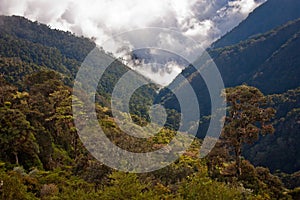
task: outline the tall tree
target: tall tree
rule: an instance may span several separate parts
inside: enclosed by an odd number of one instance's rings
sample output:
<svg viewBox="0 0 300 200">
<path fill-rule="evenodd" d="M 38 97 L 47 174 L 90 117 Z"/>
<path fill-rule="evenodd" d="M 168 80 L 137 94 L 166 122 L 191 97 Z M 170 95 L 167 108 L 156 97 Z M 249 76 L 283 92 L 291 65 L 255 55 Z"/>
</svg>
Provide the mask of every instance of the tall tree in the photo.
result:
<svg viewBox="0 0 300 200">
<path fill-rule="evenodd" d="M 53 128 L 54 132 L 54 139 L 56 143 L 62 145 L 67 151 L 71 151 L 74 158 L 77 156 L 78 150 L 79 137 L 78 136 L 73 122 L 72 107 L 72 100 L 71 89 L 65 86 L 60 86 L 58 90 L 50 94 L 49 95 L 49 101 L 52 108 L 52 113 L 51 111 L 50 117 L 46 118 L 46 120 Z"/>
<path fill-rule="evenodd" d="M 33 132 L 34 130 L 26 119 L 25 115 L 17 109 L 10 109 L 7 102 L 8 106 L 0 108 L 0 140 L 1 156 L 2 158 L 6 156 L 10 157 L 13 155 L 15 159 L 15 163 L 19 166 L 19 153 L 24 153 L 33 157 L 37 158 L 38 148 Z M 5 158 L 8 159 L 10 158 Z"/>
<path fill-rule="evenodd" d="M 252 143 L 258 139 L 260 134 L 263 135 L 274 132 L 274 129 L 271 122 L 270 122 L 275 113 L 274 109 L 266 106 L 267 100 L 260 90 L 254 87 L 249 86 L 245 85 L 241 85 L 233 88 L 226 89 L 226 96 L 228 107 L 228 115 L 226 119 L 225 124 L 223 131 L 224 140 L 233 148 L 234 156 L 235 154 L 236 170 L 237 176 L 240 176 L 242 172 L 241 169 L 241 165 L 242 145 L 246 143 Z"/>
</svg>

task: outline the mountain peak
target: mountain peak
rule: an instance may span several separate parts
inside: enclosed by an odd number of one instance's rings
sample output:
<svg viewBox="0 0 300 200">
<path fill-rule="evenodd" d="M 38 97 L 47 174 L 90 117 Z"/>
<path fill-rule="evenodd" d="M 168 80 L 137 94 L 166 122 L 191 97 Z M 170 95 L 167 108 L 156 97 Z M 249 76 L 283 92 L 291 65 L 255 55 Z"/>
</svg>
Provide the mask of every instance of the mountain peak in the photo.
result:
<svg viewBox="0 0 300 200">
<path fill-rule="evenodd" d="M 278 26 L 282 25 L 289 21 L 296 19 L 300 17 L 300 0 L 269 0 L 263 4 L 252 12 L 249 15 L 246 20 L 242 22 L 236 27 L 228 33 L 215 42 L 212 46 L 214 48 L 218 48 L 227 46 L 235 44 L 243 40 L 250 38 L 251 36 L 263 33 Z"/>
</svg>

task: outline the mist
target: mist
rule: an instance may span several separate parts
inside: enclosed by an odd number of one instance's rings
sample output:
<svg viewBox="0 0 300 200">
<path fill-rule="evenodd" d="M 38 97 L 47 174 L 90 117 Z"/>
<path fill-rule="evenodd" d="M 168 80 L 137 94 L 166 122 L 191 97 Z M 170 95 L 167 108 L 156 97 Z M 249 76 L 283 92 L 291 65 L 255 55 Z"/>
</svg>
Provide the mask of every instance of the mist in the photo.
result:
<svg viewBox="0 0 300 200">
<path fill-rule="evenodd" d="M 46 24 L 53 28 L 71 32 L 79 36 L 84 36 L 90 38 L 94 38 L 96 43 L 100 46 L 110 38 L 117 34 L 128 31 L 148 27 L 157 27 L 166 28 L 180 32 L 184 35 L 193 39 L 199 43 L 202 48 L 206 48 L 214 41 L 239 24 L 252 11 L 265 0 L 192 0 L 188 1 L 178 0 L 154 0 L 145 2 L 138 0 L 125 0 L 121 1 L 113 0 L 88 0 L 84 1 L 56 0 L 49 1 L 45 0 L 26 0 L 22 1 L 16 0 L 0 0 L 0 15 L 20 15 L 34 21 L 38 21 Z M 160 83 L 167 84 L 184 68 L 173 63 L 169 63 L 153 70 L 146 70 L 136 66 L 135 70 L 140 70 L 145 76 L 156 79 L 164 79 L 168 81 L 160 81 Z M 116 54 L 119 49 L 124 47 L 114 48 L 106 50 Z M 130 50 L 135 47 L 128 44 Z M 172 77 L 166 77 L 172 75 Z"/>
</svg>

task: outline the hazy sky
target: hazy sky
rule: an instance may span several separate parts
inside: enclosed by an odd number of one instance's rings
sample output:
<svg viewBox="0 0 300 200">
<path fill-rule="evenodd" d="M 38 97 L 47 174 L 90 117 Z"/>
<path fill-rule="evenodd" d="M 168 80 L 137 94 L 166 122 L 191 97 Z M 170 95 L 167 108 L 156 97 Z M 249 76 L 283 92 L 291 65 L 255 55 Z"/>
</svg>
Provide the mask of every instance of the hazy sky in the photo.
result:
<svg viewBox="0 0 300 200">
<path fill-rule="evenodd" d="M 0 0 L 0 14 L 9 15 L 20 15 L 49 25 L 53 28 L 70 31 L 78 35 L 82 35 L 90 38 L 94 37 L 99 45 L 116 34 L 134 29 L 148 27 L 156 27 L 169 28 L 181 32 L 186 36 L 191 37 L 205 47 L 240 23 L 252 10 L 266 0 L 167 0 L 152 0 L 148 1 L 134 0 L 87 0 L 83 1 L 61 0 Z M 178 67 L 174 66 L 176 73 L 160 73 L 155 79 L 159 79 L 159 75 L 168 82 L 179 72 Z M 172 75 L 172 77 L 164 77 L 166 74 Z"/>
</svg>

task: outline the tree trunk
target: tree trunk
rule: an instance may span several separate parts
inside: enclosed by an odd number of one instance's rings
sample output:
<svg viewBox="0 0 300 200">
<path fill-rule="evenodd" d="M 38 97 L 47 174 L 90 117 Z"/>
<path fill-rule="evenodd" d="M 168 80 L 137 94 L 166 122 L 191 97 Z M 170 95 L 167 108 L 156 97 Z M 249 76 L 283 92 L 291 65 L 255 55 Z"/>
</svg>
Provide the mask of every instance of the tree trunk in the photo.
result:
<svg viewBox="0 0 300 200">
<path fill-rule="evenodd" d="M 14 153 L 15 157 L 16 165 L 19 165 L 19 162 L 18 155 L 15 151 Z"/>
<path fill-rule="evenodd" d="M 237 177 L 240 177 L 242 173 L 241 166 L 241 146 L 237 146 L 235 147 L 236 161 L 236 171 Z"/>
<path fill-rule="evenodd" d="M 78 144 L 78 136 L 75 132 L 73 136 L 73 141 L 74 155 L 74 159 L 76 159 L 78 154 L 78 146 L 77 148 Z"/>
</svg>

